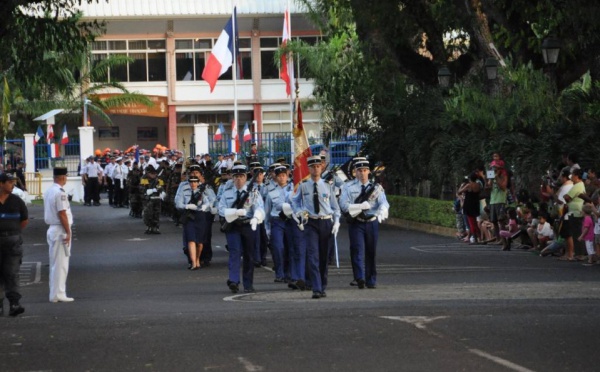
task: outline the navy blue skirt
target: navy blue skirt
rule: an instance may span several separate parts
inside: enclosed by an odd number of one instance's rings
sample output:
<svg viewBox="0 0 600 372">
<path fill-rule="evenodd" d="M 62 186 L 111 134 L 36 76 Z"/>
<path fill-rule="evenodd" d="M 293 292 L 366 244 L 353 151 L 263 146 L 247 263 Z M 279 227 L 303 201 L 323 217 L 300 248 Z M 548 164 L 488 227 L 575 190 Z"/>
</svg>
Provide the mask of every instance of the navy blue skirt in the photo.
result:
<svg viewBox="0 0 600 372">
<path fill-rule="evenodd" d="M 189 220 L 184 224 L 183 229 L 183 238 L 186 244 L 190 242 L 194 242 L 198 244 L 204 244 L 206 235 L 206 230 L 205 213 L 198 211 L 194 212 L 195 220 Z"/>
</svg>

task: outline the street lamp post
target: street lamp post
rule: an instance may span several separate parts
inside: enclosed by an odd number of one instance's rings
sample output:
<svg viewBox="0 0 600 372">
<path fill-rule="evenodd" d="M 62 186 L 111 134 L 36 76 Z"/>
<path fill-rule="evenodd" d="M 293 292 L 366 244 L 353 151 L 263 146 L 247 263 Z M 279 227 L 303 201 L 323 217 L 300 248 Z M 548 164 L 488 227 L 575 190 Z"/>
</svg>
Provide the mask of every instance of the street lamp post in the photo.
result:
<svg viewBox="0 0 600 372">
<path fill-rule="evenodd" d="M 446 66 L 442 66 L 439 70 L 438 73 L 438 77 L 439 85 L 443 88 L 447 88 L 450 86 L 450 82 L 451 78 L 452 75 L 450 71 Z"/>
<path fill-rule="evenodd" d="M 560 51 L 561 45 L 560 40 L 555 37 L 548 37 L 543 40 L 541 48 L 544 61 L 547 67 L 546 71 L 552 83 L 553 88 L 557 89 L 557 83 L 556 68 Z"/>
</svg>

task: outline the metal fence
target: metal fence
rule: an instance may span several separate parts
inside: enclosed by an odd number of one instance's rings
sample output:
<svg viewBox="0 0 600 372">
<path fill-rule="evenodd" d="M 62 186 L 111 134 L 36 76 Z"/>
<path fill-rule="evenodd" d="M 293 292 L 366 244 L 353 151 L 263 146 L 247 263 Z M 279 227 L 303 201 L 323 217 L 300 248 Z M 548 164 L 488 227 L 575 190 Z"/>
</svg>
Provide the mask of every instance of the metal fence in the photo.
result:
<svg viewBox="0 0 600 372">
<path fill-rule="evenodd" d="M 289 165 L 293 163 L 291 147 L 292 145 L 292 135 L 288 132 L 267 132 L 265 133 L 252 133 L 252 140 L 246 141 L 240 140 L 240 148 L 238 153 L 245 157 L 249 156 L 251 147 L 251 143 L 257 143 L 258 159 L 263 164 L 269 164 L 275 161 L 282 156 Z M 358 154 L 362 148 L 363 140 L 361 137 L 353 136 L 348 136 L 328 140 L 329 145 L 325 147 L 321 137 L 314 137 L 308 138 L 312 154 L 318 154 L 324 149 L 329 161 L 333 165 L 340 165 Z M 221 140 L 215 140 L 211 136 L 209 139 L 209 153 L 213 158 L 219 154 L 223 154 L 235 152 L 231 146 L 231 136 L 228 134 L 223 134 Z M 191 144 L 191 150 L 194 150 L 194 144 Z"/>
<path fill-rule="evenodd" d="M 78 140 L 70 140 L 69 144 L 62 145 L 58 145 L 57 153 L 59 156 L 52 158 L 52 146 L 57 146 L 54 144 L 38 143 L 35 147 L 34 151 L 35 153 L 35 170 L 38 171 L 44 169 L 49 169 L 58 166 L 63 166 L 68 168 L 68 176 L 77 176 L 80 164 L 80 146 Z"/>
</svg>

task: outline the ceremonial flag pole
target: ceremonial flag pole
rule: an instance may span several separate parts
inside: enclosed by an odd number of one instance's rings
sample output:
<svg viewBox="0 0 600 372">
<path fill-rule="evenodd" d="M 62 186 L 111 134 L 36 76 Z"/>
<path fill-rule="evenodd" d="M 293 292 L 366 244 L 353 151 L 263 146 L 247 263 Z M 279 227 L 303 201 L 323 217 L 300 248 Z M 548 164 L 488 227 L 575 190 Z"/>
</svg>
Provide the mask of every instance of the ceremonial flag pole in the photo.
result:
<svg viewBox="0 0 600 372">
<path fill-rule="evenodd" d="M 292 52 L 288 52 L 281 55 L 281 65 L 280 78 L 286 82 L 286 92 L 290 99 L 290 130 L 293 134 L 294 128 L 294 108 L 293 87 L 295 83 L 298 84 L 295 80 L 294 71 L 294 61 Z M 281 47 L 285 48 L 291 39 L 291 21 L 289 11 L 289 0 L 284 15 L 284 20 Z M 290 150 L 291 152 L 291 159 L 295 159 L 295 145 L 294 136 L 291 136 Z M 296 89 L 296 94 L 299 92 Z"/>
</svg>

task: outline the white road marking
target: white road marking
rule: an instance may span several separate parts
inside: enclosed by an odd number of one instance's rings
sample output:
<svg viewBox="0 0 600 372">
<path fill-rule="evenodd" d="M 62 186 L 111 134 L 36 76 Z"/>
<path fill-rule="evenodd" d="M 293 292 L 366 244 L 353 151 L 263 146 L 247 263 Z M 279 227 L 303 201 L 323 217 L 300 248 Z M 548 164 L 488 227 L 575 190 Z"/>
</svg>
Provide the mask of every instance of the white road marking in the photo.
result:
<svg viewBox="0 0 600 372">
<path fill-rule="evenodd" d="M 238 357 L 238 361 L 243 365 L 246 371 L 251 372 L 263 371 L 263 367 L 254 364 L 245 358 L 243 357 Z"/>
<path fill-rule="evenodd" d="M 515 371 L 520 372 L 534 372 L 534 371 L 514 363 L 504 359 L 487 353 L 477 349 L 469 349 L 470 352 L 474 354 L 489 360 Z"/>
<path fill-rule="evenodd" d="M 427 317 L 425 316 L 381 316 L 381 318 L 389 319 L 393 320 L 397 320 L 411 324 L 412 324 L 417 328 L 423 330 L 427 329 L 425 325 L 432 322 L 441 319 L 449 318 L 446 316 Z"/>
<path fill-rule="evenodd" d="M 125 240 L 128 241 L 145 241 L 149 239 L 144 238 L 139 238 L 135 237 L 137 238 L 127 239 Z"/>
<path fill-rule="evenodd" d="M 20 267 L 19 273 L 20 277 L 20 285 L 23 286 L 40 283 L 41 279 L 41 262 L 23 262 Z"/>
<path fill-rule="evenodd" d="M 444 335 L 435 332 L 428 329 L 426 325 L 440 319 L 449 318 L 446 316 L 438 316 L 434 317 L 420 316 L 381 316 L 380 318 L 395 320 L 401 321 L 413 325 L 418 329 L 422 330 L 429 334 L 437 337 L 443 339 Z M 469 352 L 478 356 L 486 359 L 517 372 L 534 372 L 534 371 L 504 359 L 477 349 L 466 348 Z M 460 341 L 455 341 L 460 344 Z"/>
</svg>

